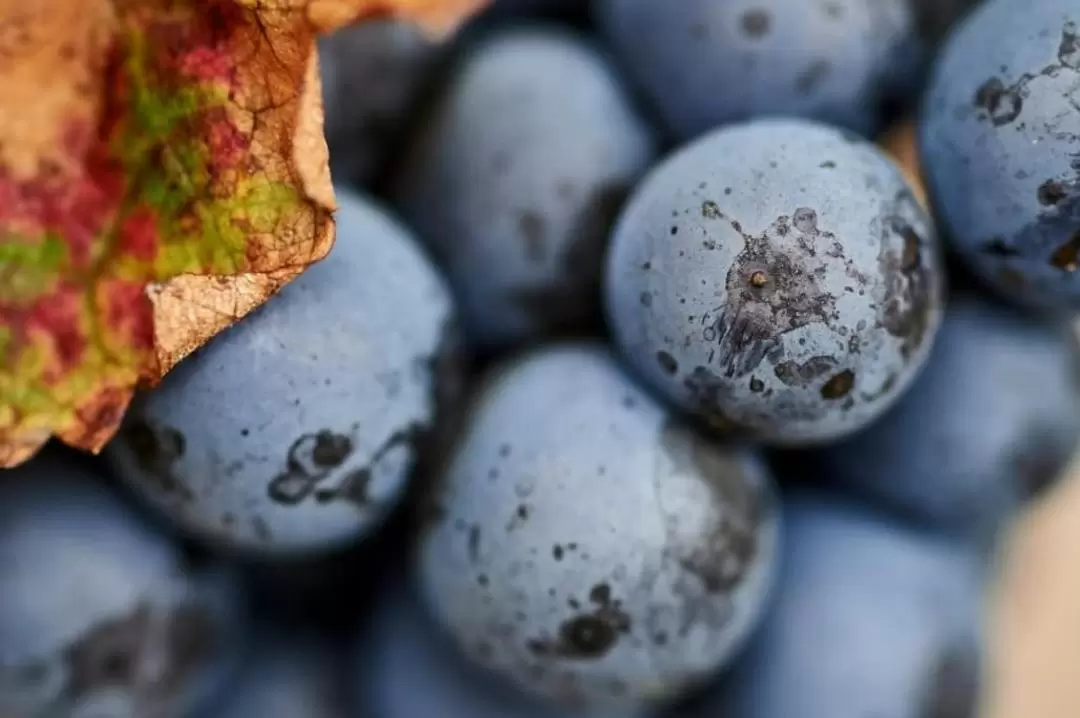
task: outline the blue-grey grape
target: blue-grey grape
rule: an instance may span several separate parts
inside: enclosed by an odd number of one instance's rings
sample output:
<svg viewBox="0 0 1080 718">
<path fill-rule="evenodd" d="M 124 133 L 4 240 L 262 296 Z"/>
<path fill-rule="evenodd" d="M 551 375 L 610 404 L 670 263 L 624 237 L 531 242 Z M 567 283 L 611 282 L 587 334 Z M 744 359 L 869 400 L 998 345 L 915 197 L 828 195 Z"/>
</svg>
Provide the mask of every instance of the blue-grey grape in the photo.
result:
<svg viewBox="0 0 1080 718">
<path fill-rule="evenodd" d="M 598 24 L 627 71 L 674 134 L 687 140 L 726 123 L 776 115 L 805 117 L 833 123 L 868 135 L 882 123 L 882 106 L 892 95 L 903 92 L 918 73 L 921 53 L 909 0 L 682 0 L 662 3 L 655 0 L 599 0 L 596 11 Z"/>
<path fill-rule="evenodd" d="M 617 707 L 637 706 L 676 697 L 729 662 L 759 618 L 773 579 L 778 523 L 771 480 L 758 460 L 743 450 L 717 445 L 675 418 L 621 372 L 610 352 L 587 344 L 556 346 L 525 355 L 497 371 L 478 396 L 462 436 L 434 490 L 433 521 L 421 538 L 419 565 L 421 591 L 433 613 L 475 660 L 531 692 L 560 704 Z"/>
<path fill-rule="evenodd" d="M 702 700 L 694 718 L 792 718 L 945 718 L 973 718 L 980 668 L 980 572 L 977 558 L 958 547 L 893 524 L 869 511 L 822 496 L 796 495 L 785 501 L 784 569 L 775 601 L 744 656 L 716 690 Z"/>
<path fill-rule="evenodd" d="M 338 239 L 332 251 L 256 312 L 222 334 L 167 376 L 161 385 L 136 401 L 120 435 L 109 446 L 109 457 L 121 476 L 144 499 L 196 535 L 227 548 L 270 556 L 323 551 L 367 535 L 401 496 L 423 440 L 435 421 L 437 395 L 455 384 L 457 374 L 452 305 L 447 287 L 406 230 L 377 207 L 354 195 L 339 192 Z"/>
<path fill-rule="evenodd" d="M 1080 103 L 1080 8 L 1074 0 L 995 0 L 982 4 L 952 36 L 937 63 L 919 121 L 920 150 L 930 194 L 943 223 L 941 228 L 970 267 L 1002 294 L 1027 305 L 1046 310 L 1080 310 Z"/>
<path fill-rule="evenodd" d="M 409 146 L 392 184 L 392 196 L 405 217 L 443 261 L 460 300 L 466 329 L 475 343 L 490 350 L 552 332 L 580 329 L 598 315 L 598 279 L 609 226 L 627 189 L 646 168 L 654 153 L 648 130 L 631 107 L 611 69 L 594 47 L 571 31 L 545 27 L 509 28 L 486 35 L 467 51 Z"/>
<path fill-rule="evenodd" d="M 277 625 L 263 625 L 258 632 L 248 661 L 213 706 L 199 714 L 199 718 L 354 718 L 346 697 L 336 648 L 318 636 Z"/>
<path fill-rule="evenodd" d="M 1040 322 L 970 295 L 954 297 L 947 309 L 935 348 L 924 370 L 898 404 L 867 429 L 839 443 L 822 449 L 818 456 L 823 477 L 868 496 L 875 497 L 939 529 L 988 537 L 1024 500 L 1053 480 L 1064 468 L 1080 439 L 1080 354 L 1074 334 L 1068 326 Z"/>
<path fill-rule="evenodd" d="M 363 23 L 343 29 L 320 39 L 319 47 L 325 114 L 325 129 L 335 181 L 356 184 L 369 184 L 377 180 L 392 156 L 392 150 L 408 115 L 427 81 L 428 74 L 441 51 L 439 43 L 427 37 L 415 26 L 400 20 L 387 19 Z"/>
<path fill-rule="evenodd" d="M 200 705 L 232 675 L 243 641 L 243 618 L 238 583 L 232 574 L 210 566 L 198 569 L 188 566 L 183 555 L 165 536 L 155 531 L 81 468 L 47 454 L 18 469 L 0 473 L 0 715 L 15 718 L 180 718 Z"/>
<path fill-rule="evenodd" d="M 424 610 L 411 585 L 399 579 L 385 589 L 358 640 L 351 671 L 355 678 L 351 683 L 359 718 L 602 718 L 594 712 L 577 713 L 547 706 L 473 664 L 455 646 Z M 632 711 L 604 712 L 603 718 L 635 718 L 641 714 Z"/>
<path fill-rule="evenodd" d="M 777 119 L 726 127 L 684 147 L 652 170 L 631 197 L 616 226 L 606 268 L 605 306 L 617 343 L 638 372 L 667 397 L 718 427 L 771 443 L 795 445 L 836 439 L 871 422 L 903 392 L 925 359 L 940 320 L 944 269 L 933 225 L 894 164 L 871 145 L 845 133 L 809 121 Z"/>
</svg>

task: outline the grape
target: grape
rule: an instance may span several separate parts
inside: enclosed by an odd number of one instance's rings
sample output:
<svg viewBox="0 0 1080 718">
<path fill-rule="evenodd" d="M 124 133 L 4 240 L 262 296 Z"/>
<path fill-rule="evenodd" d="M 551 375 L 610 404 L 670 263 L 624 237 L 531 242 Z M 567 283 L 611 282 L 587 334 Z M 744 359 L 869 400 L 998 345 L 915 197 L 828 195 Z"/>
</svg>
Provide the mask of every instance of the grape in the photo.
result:
<svg viewBox="0 0 1080 718">
<path fill-rule="evenodd" d="M 423 610 L 411 586 L 399 580 L 385 590 L 358 643 L 353 668 L 356 679 L 353 683 L 360 710 L 358 715 L 382 718 L 576 718 L 580 715 L 550 708 L 515 690 L 509 685 L 479 669 L 458 653 L 454 646 Z M 625 711 L 604 713 L 604 718 L 630 718 L 639 714 Z M 599 714 L 589 712 L 587 718 L 600 718 Z"/>
<path fill-rule="evenodd" d="M 764 120 L 717 131 L 682 149 L 652 170 L 631 198 L 616 227 L 606 269 L 606 306 L 616 341 L 641 375 L 675 402 L 708 420 L 713 426 L 772 443 L 794 445 L 836 439 L 870 422 L 902 393 L 926 357 L 940 320 L 943 266 L 932 225 L 894 164 L 867 142 L 817 124 L 798 120 Z"/>
<path fill-rule="evenodd" d="M 200 571 L 186 565 L 182 554 L 81 469 L 52 455 L 44 455 L 19 468 L 0 475 L 0 715 L 16 718 L 174 718 L 198 706 L 232 674 L 243 633 L 237 585 L 232 575 L 211 567 Z"/>
<path fill-rule="evenodd" d="M 942 328 L 929 362 L 909 392 L 883 418 L 864 431 L 819 453 L 824 475 L 853 490 L 877 497 L 938 528 L 973 534 L 991 534 L 1017 505 L 1058 476 L 1074 452 L 1080 432 L 1080 355 L 1074 335 L 1068 326 L 1042 323 L 968 295 L 954 298 L 944 315 Z"/>
<path fill-rule="evenodd" d="M 264 626 L 258 636 L 250 661 L 230 685 L 228 691 L 212 709 L 201 714 L 199 718 L 345 718 L 350 715 L 338 672 L 336 651 L 318 637 L 294 630 L 284 633 L 281 626 Z"/>
<path fill-rule="evenodd" d="M 1074 0 L 996 0 L 981 5 L 949 40 L 936 66 L 920 120 L 920 147 L 931 196 L 955 248 L 977 274 L 1005 295 L 1028 306 L 1047 310 L 1080 309 L 1080 278 L 1076 275 L 1080 253 L 1080 8 Z"/>
<path fill-rule="evenodd" d="M 882 123 L 882 105 L 894 94 L 903 91 L 917 77 L 921 56 L 908 0 L 681 0 L 672 3 L 649 0 L 598 0 L 597 23 L 627 71 L 675 136 L 687 140 L 726 123 L 774 115 L 805 117 L 833 123 L 868 135 Z"/>
<path fill-rule="evenodd" d="M 478 42 L 466 55 L 409 148 L 391 192 L 404 215 L 443 260 L 460 299 L 467 330 L 478 345 L 490 349 L 588 324 L 598 312 L 598 280 L 608 229 L 627 188 L 647 166 L 654 153 L 648 130 L 634 113 L 607 64 L 591 45 L 568 30 L 538 27 L 505 29 Z"/>
<path fill-rule="evenodd" d="M 458 365 L 453 360 L 454 335 L 449 291 L 402 226 L 356 195 L 339 192 L 338 241 L 328 258 L 312 267 L 256 313 L 235 325 L 173 371 L 158 388 L 133 405 L 122 433 L 108 448 L 119 475 L 150 503 L 194 534 L 227 548 L 264 556 L 283 556 L 328 550 L 368 534 L 400 497 L 418 451 L 434 419 L 436 393 L 456 382 Z"/>
<path fill-rule="evenodd" d="M 875 718 L 972 717 L 979 666 L 979 574 L 975 557 L 956 547 L 888 523 L 872 513 L 819 496 L 796 495 L 785 502 L 784 570 L 775 602 L 746 654 L 720 687 L 703 701 L 697 716 L 751 718 Z"/>
<path fill-rule="evenodd" d="M 588 344 L 541 349 L 504 367 L 483 390 L 434 494 L 433 523 L 422 535 L 419 570 L 424 598 L 438 618 L 473 658 L 533 693 L 564 705 L 627 707 L 669 699 L 704 680 L 731 659 L 757 620 L 772 582 L 778 525 L 772 485 L 762 466 L 751 454 L 714 444 L 679 421 L 623 375 L 607 350 Z"/>
<path fill-rule="evenodd" d="M 358 184 L 368 184 L 375 180 L 383 169 L 406 116 L 422 88 L 439 48 L 438 44 L 425 37 L 416 26 L 397 20 L 377 20 L 352 26 L 320 39 L 319 46 L 325 113 L 325 129 L 335 180 Z"/>
</svg>

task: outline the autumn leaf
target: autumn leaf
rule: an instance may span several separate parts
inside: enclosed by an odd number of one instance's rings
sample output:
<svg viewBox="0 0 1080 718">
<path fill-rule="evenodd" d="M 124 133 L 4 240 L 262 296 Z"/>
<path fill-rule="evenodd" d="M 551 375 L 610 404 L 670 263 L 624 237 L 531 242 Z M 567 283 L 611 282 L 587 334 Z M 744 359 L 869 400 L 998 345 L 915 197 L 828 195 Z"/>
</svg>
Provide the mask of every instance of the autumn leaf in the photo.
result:
<svg viewBox="0 0 1080 718">
<path fill-rule="evenodd" d="M 436 28 L 447 26 L 465 0 L 130 0 L 0 0 L 0 466 L 12 466 L 30 457 L 52 434 L 77 447 L 97 451 L 112 437 L 137 384 L 154 382 L 197 347 L 257 306 L 329 250 L 333 241 L 333 192 L 329 176 L 314 35 L 342 23 L 390 13 L 418 13 Z"/>
</svg>

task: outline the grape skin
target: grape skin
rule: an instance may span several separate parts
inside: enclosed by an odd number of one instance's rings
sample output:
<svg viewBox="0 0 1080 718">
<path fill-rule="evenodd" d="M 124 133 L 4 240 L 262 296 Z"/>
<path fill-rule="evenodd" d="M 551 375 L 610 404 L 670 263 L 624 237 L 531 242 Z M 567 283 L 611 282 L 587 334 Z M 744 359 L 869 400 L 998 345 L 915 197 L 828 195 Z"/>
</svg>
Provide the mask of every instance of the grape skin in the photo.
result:
<svg viewBox="0 0 1080 718">
<path fill-rule="evenodd" d="M 191 569 L 168 539 L 151 528 L 79 466 L 48 453 L 0 476 L 0 655 L 0 716 L 108 716 L 118 718 L 182 718 L 212 695 L 232 676 L 244 643 L 243 616 L 236 577 L 217 568 Z"/>
<path fill-rule="evenodd" d="M 943 232 L 972 270 L 1005 297 L 1038 310 L 1060 312 L 1080 310 L 1080 278 L 1077 273 L 1080 250 L 1080 8 L 1071 0 L 996 0 L 982 4 L 950 38 L 937 62 L 919 121 L 919 144 L 929 192 L 941 219 Z"/>
<path fill-rule="evenodd" d="M 664 2 L 653 0 L 599 0 L 595 10 L 600 31 L 613 47 L 628 76 L 635 81 L 674 136 L 685 142 L 724 124 L 770 116 L 794 116 L 831 123 L 868 135 L 881 128 L 883 101 L 908 90 L 917 77 L 922 56 L 909 0 L 683 0 Z"/>
<path fill-rule="evenodd" d="M 473 659 L 531 692 L 563 706 L 634 707 L 677 697 L 731 661 L 759 618 L 772 583 L 778 526 L 771 481 L 752 453 L 713 444 L 676 418 L 623 375 L 609 352 L 595 345 L 561 345 L 530 353 L 499 369 L 479 395 L 460 441 L 434 490 L 432 523 L 421 536 L 419 564 L 420 587 L 427 605 Z"/>
<path fill-rule="evenodd" d="M 606 268 L 605 306 L 616 344 L 641 376 L 679 406 L 697 414 L 716 429 L 773 444 L 798 445 L 833 441 L 870 423 L 901 395 L 924 361 L 941 318 L 944 268 L 933 226 L 895 165 L 867 142 L 822 125 L 798 120 L 762 120 L 719 130 L 689 144 L 655 167 L 632 195 L 615 228 Z"/>
<path fill-rule="evenodd" d="M 649 130 L 637 115 L 604 57 L 584 38 L 568 30 L 539 26 L 503 29 L 488 33 L 467 49 L 409 144 L 392 183 L 391 195 L 397 207 L 444 264 L 458 296 L 470 341 L 480 348 L 494 350 L 549 335 L 588 329 L 599 314 L 598 277 L 610 224 L 626 192 L 652 160 L 655 151 Z"/>
</svg>

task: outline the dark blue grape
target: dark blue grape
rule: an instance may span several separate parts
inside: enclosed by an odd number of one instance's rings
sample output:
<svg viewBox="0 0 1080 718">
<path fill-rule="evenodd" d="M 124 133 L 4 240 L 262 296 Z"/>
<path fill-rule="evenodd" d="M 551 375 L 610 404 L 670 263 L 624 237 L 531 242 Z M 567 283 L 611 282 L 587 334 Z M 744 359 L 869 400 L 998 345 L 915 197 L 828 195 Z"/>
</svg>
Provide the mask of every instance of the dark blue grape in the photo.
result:
<svg viewBox="0 0 1080 718">
<path fill-rule="evenodd" d="M 1033 307 L 1051 310 L 1080 310 L 1080 101 L 1080 8 L 1074 0 L 993 0 L 980 6 L 949 40 L 937 64 L 920 119 L 920 146 L 930 195 L 957 250 L 975 272 L 1006 296 Z"/>
<path fill-rule="evenodd" d="M 144 499 L 197 536 L 227 548 L 267 556 L 321 552 L 368 535 L 400 498 L 424 439 L 435 421 L 437 393 L 456 382 L 452 305 L 448 289 L 405 229 L 375 206 L 349 193 L 339 194 L 338 237 L 334 250 L 251 316 L 239 322 L 179 366 L 157 388 L 134 403 L 121 435 L 109 446 L 109 457 L 121 476 Z"/>
<path fill-rule="evenodd" d="M 820 496 L 796 495 L 785 502 L 784 570 L 775 602 L 746 654 L 715 692 L 704 698 L 693 717 L 786 718 L 973 718 L 980 661 L 981 578 L 974 555 L 887 522 L 881 516 Z"/>
<path fill-rule="evenodd" d="M 950 303 L 931 359 L 911 389 L 884 417 L 866 430 L 819 453 L 822 475 L 851 489 L 877 498 L 943 530 L 983 535 L 990 533 L 1023 501 L 1058 476 L 1074 452 L 1080 433 L 1080 359 L 1073 331 L 1066 326 L 1040 322 L 970 296 L 960 296 Z"/>
<path fill-rule="evenodd" d="M 880 126 L 882 103 L 911 83 L 918 71 L 921 56 L 910 0 L 598 0 L 597 21 L 624 66 L 674 134 L 687 140 L 723 124 L 766 116 L 798 116 L 833 123 L 868 135 Z"/>
<path fill-rule="evenodd" d="M 267 625 L 260 628 L 247 663 L 211 708 L 199 714 L 198 718 L 355 718 L 346 698 L 338 657 L 338 651 L 319 637 L 284 626 Z"/>
<path fill-rule="evenodd" d="M 870 144 L 826 126 L 799 120 L 764 120 L 719 130 L 687 146 L 653 169 L 634 193 L 616 226 L 606 269 L 606 309 L 618 345 L 641 376 L 683 408 L 693 411 L 717 428 L 778 444 L 801 444 L 832 440 L 859 429 L 881 414 L 906 388 L 928 353 L 940 319 L 943 267 L 933 226 L 895 165 Z"/>
<path fill-rule="evenodd" d="M 610 224 L 625 194 L 654 156 L 651 138 L 641 119 L 635 114 L 609 65 L 590 43 L 567 30 L 533 27 L 507 29 L 487 35 L 467 52 L 409 147 L 391 191 L 397 206 L 444 263 L 461 303 L 466 327 L 476 344 L 494 349 L 549 333 L 587 328 L 597 313 L 600 266 Z"/>
<path fill-rule="evenodd" d="M 434 491 L 435 518 L 421 538 L 419 570 L 423 595 L 437 618 L 475 660 L 535 694 L 563 705 L 634 707 L 679 696 L 733 659 L 760 615 L 773 580 L 777 524 L 772 483 L 753 454 L 712 443 L 673 416 L 623 374 L 608 351 L 593 345 L 566 345 L 539 350 L 502 367 L 480 393 L 463 434 Z"/>
<path fill-rule="evenodd" d="M 0 715 L 13 718 L 182 718 L 220 688 L 232 674 L 243 644 L 241 601 L 235 576 L 212 567 L 194 568 L 168 539 L 152 529 L 82 469 L 47 454 L 18 469 L 0 473 Z"/>
<path fill-rule="evenodd" d="M 377 20 L 345 28 L 319 40 L 319 50 L 325 113 L 325 129 L 335 181 L 357 184 L 368 184 L 377 180 L 389 159 L 398 137 L 440 51 L 439 43 L 426 36 L 415 26 L 400 20 Z"/>
<path fill-rule="evenodd" d="M 628 710 L 601 713 L 568 711 L 547 706 L 505 684 L 501 678 L 486 673 L 461 653 L 424 611 L 411 586 L 399 580 L 385 590 L 358 641 L 351 672 L 353 693 L 358 707 L 358 716 L 376 718 L 641 718 L 643 714 Z"/>
</svg>

